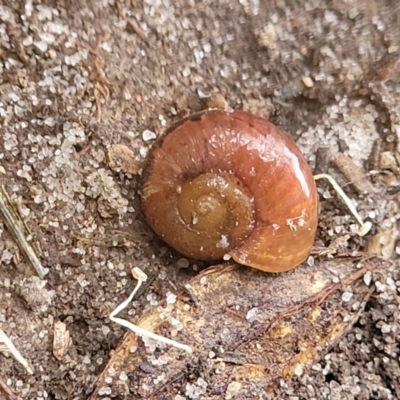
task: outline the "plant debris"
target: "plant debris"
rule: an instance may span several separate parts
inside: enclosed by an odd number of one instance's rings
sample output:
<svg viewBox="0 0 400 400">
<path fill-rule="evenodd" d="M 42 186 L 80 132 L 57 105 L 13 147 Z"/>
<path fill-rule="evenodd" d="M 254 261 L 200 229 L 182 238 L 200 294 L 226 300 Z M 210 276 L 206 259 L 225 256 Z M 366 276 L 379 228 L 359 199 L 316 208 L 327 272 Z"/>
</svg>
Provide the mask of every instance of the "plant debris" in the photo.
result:
<svg viewBox="0 0 400 400">
<path fill-rule="evenodd" d="M 301 376 L 328 348 L 337 343 L 356 321 L 375 289 L 373 285 L 364 283 L 363 277 L 367 272 L 373 275 L 387 267 L 388 263 L 378 258 L 363 259 L 360 254 L 327 261 L 317 261 L 313 266 L 303 265 L 290 272 L 276 275 L 263 273 L 231 263 L 210 267 L 191 280 L 190 285 L 198 300 L 194 304 L 184 291 L 179 297 L 170 298 L 145 314 L 138 323 L 138 327 L 177 339 L 193 347 L 193 355 L 187 354 L 176 348 L 145 337 L 141 338 L 129 333 L 114 354 L 99 379 L 90 400 L 100 400 L 106 393 L 110 398 L 125 399 L 132 395 L 134 399 L 182 398 L 199 398 L 217 399 L 220 394 L 234 391 L 237 398 L 250 398 L 260 391 L 272 394 L 281 377 L 288 381 L 295 376 Z M 194 369 L 200 372 L 194 380 L 191 373 Z"/>
<path fill-rule="evenodd" d="M 38 249 L 37 245 L 32 240 L 32 235 L 20 214 L 17 207 L 13 204 L 4 188 L 0 184 L 0 214 L 10 232 L 16 241 L 21 252 L 36 271 L 40 278 L 43 278 L 49 271 L 43 267 L 37 255 Z"/>
</svg>

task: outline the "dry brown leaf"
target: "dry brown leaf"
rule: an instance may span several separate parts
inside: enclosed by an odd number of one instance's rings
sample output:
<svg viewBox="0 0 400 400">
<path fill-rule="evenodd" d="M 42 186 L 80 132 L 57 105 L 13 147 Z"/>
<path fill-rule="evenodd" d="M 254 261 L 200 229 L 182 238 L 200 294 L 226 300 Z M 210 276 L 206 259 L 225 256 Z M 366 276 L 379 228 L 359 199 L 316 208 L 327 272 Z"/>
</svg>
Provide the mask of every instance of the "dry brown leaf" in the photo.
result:
<svg viewBox="0 0 400 400">
<path fill-rule="evenodd" d="M 260 393 L 273 393 L 278 378 L 291 379 L 294 375 L 299 375 L 343 336 L 357 319 L 374 288 L 366 286 L 361 278 L 365 272 L 386 267 L 387 263 L 380 258 L 339 257 L 333 260 L 316 261 L 314 266 L 303 265 L 287 273 L 272 275 L 233 264 L 217 265 L 204 271 L 190 281 L 192 296 L 187 293 L 180 294 L 174 304 L 164 304 L 148 312 L 139 322 L 139 326 L 191 346 L 195 352 L 190 354 L 148 339 L 142 339 L 131 333 L 127 334 L 99 378 L 91 400 L 103 399 L 104 394 L 114 399 L 154 399 L 197 398 L 206 399 L 253 398 Z"/>
<path fill-rule="evenodd" d="M 70 342 L 70 336 L 69 332 L 66 328 L 66 324 L 58 320 L 54 325 L 53 349 L 53 354 L 58 360 L 62 360 L 68 349 Z"/>
</svg>

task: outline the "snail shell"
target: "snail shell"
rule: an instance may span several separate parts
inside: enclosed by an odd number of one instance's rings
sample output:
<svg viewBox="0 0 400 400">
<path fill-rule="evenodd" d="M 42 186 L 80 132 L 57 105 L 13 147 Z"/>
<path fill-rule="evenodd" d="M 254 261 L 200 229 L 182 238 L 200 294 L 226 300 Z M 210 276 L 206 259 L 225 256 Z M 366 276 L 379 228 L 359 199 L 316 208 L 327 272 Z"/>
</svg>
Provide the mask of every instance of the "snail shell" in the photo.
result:
<svg viewBox="0 0 400 400">
<path fill-rule="evenodd" d="M 206 260 L 217 260 L 229 255 L 238 263 L 265 271 L 276 272 L 286 271 L 297 266 L 308 256 L 314 240 L 318 219 L 318 203 L 316 187 L 312 174 L 298 147 L 288 136 L 267 120 L 242 111 L 207 110 L 190 116 L 170 128 L 156 143 L 149 153 L 143 170 L 142 201 L 144 213 L 152 229 L 166 242 L 185 256 Z"/>
</svg>

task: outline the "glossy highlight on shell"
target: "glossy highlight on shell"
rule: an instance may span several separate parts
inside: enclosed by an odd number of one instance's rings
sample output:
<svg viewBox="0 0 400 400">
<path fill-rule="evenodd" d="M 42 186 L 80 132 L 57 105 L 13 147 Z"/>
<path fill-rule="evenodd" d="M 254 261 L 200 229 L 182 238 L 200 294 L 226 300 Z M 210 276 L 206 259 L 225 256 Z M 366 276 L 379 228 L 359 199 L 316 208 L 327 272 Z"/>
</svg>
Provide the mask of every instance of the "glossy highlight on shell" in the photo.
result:
<svg viewBox="0 0 400 400">
<path fill-rule="evenodd" d="M 148 155 L 143 172 L 142 199 L 143 210 L 152 229 L 168 244 L 186 256 L 206 260 L 217 260 L 229 255 L 238 263 L 265 271 L 280 272 L 296 267 L 308 256 L 314 240 L 318 219 L 318 203 L 316 187 L 312 174 L 297 145 L 283 132 L 267 120 L 243 111 L 208 110 L 188 116 L 171 127 L 157 142 Z"/>
</svg>

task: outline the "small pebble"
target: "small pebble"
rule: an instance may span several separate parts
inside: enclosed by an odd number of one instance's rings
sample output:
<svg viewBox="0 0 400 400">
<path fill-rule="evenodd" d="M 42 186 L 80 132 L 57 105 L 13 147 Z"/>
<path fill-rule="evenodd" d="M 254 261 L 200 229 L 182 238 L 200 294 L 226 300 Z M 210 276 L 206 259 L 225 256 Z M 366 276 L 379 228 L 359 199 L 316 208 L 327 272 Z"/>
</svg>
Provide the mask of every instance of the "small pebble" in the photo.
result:
<svg viewBox="0 0 400 400">
<path fill-rule="evenodd" d="M 142 136 L 142 137 L 144 141 L 148 141 L 155 140 L 157 137 L 157 135 L 152 131 L 146 129 L 146 130 L 143 131 Z"/>
</svg>

